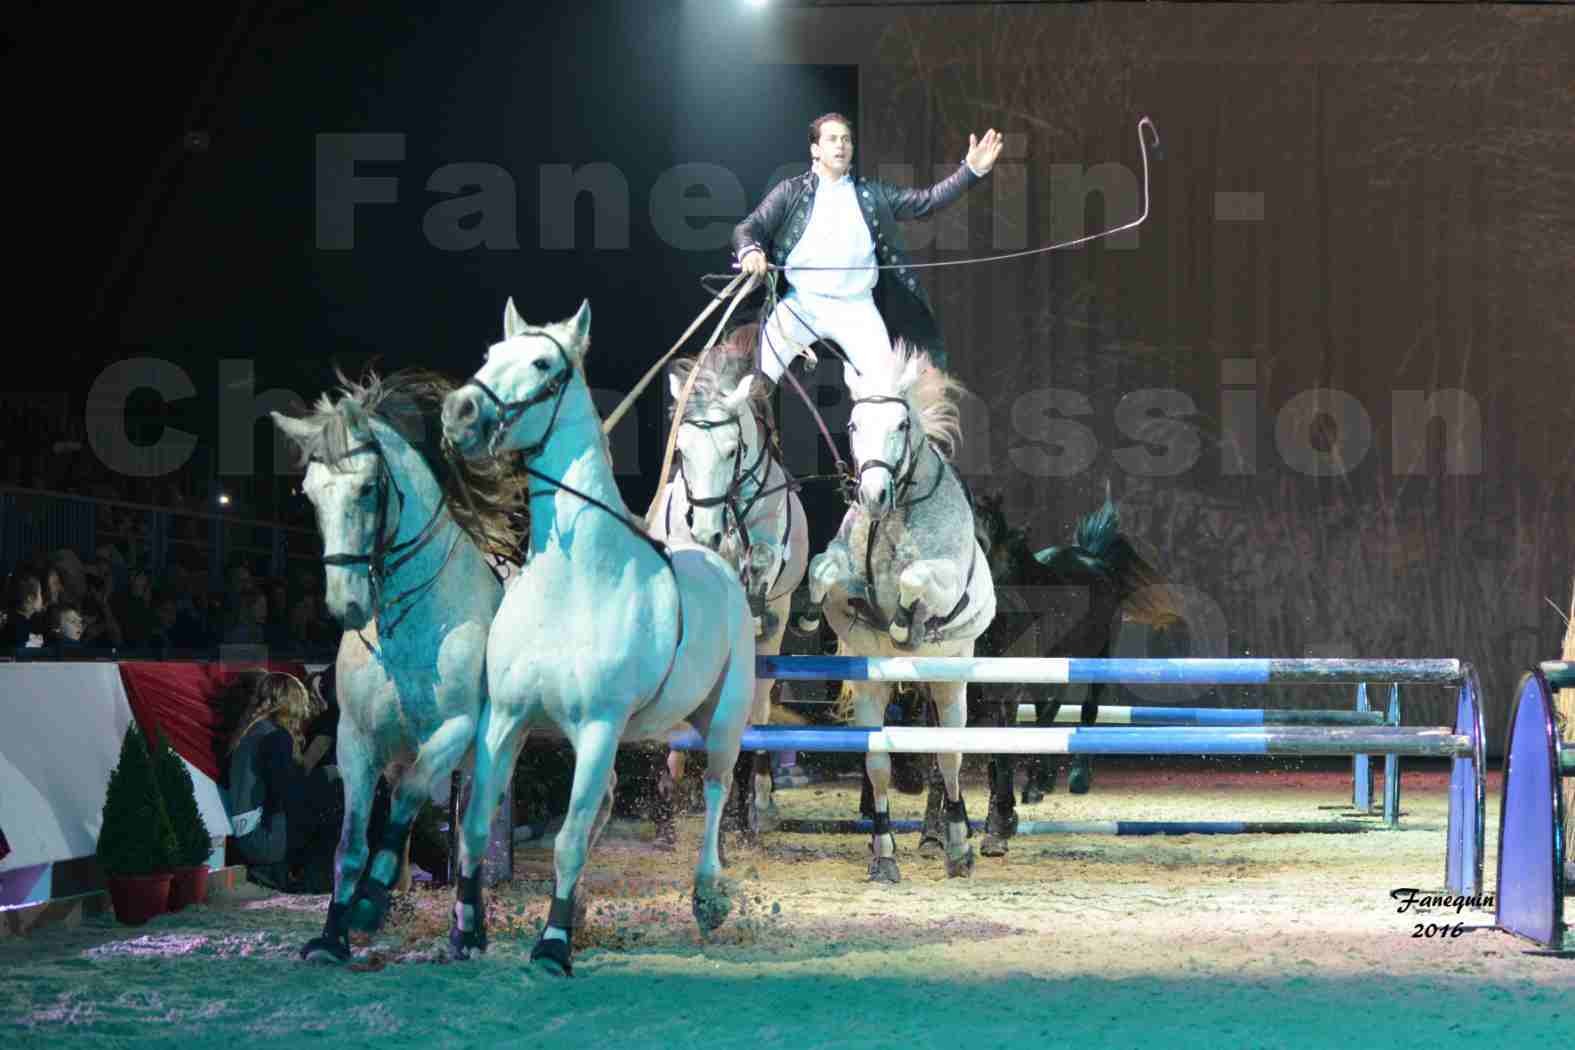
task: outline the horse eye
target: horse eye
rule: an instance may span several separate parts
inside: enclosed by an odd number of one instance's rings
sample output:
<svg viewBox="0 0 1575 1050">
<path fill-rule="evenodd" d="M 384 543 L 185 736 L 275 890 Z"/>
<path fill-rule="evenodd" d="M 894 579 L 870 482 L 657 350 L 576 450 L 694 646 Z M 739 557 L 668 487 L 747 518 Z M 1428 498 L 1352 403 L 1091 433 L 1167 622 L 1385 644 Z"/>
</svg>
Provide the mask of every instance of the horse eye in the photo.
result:
<svg viewBox="0 0 1575 1050">
<path fill-rule="evenodd" d="M 899 423 L 897 430 L 902 431 L 908 431 L 910 424 L 908 420 L 904 420 Z"/>
<path fill-rule="evenodd" d="M 857 424 L 851 421 L 847 424 L 846 431 L 851 434 L 857 430 Z"/>
<path fill-rule="evenodd" d="M 533 361 L 533 366 L 537 371 L 544 372 L 548 371 L 549 367 L 549 362 L 544 357 Z"/>
</svg>

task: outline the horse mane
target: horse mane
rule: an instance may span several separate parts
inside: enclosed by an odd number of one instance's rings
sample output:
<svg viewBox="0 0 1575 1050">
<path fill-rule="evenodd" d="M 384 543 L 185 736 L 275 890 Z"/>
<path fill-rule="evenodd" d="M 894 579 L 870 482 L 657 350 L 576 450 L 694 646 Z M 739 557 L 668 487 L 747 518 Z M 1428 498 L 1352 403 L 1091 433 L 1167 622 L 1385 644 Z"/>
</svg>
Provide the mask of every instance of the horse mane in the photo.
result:
<svg viewBox="0 0 1575 1050">
<path fill-rule="evenodd" d="M 383 378 L 369 368 L 360 382 L 351 380 L 336 368 L 342 396 L 337 403 L 325 392 L 304 420 L 318 427 L 315 438 L 299 447 L 302 463 L 314 456 L 332 470 L 342 470 L 341 462 L 353 441 L 344 405 L 352 401 L 367 414 L 399 433 L 420 455 L 438 483 L 451 516 L 484 555 L 518 562 L 518 550 L 528 530 L 528 506 L 525 475 L 514 470 L 509 456 L 473 460 L 445 455 L 441 447 L 441 426 L 436 424 L 444 398 L 458 385 L 438 372 L 420 368 L 404 369 Z"/>
<path fill-rule="evenodd" d="M 962 440 L 959 399 L 965 389 L 961 383 L 933 364 L 928 354 L 916 346 L 899 338 L 894 344 L 888 375 L 871 377 L 877 390 L 860 382 L 860 396 L 875 393 L 897 394 L 897 383 L 911 361 L 917 361 L 918 377 L 901 393 L 907 402 L 911 414 L 916 417 L 924 434 L 944 459 L 951 461 Z"/>
<path fill-rule="evenodd" d="M 687 382 L 690 375 L 700 369 L 685 406 L 685 418 L 701 416 L 727 393 L 735 390 L 740 382 L 755 373 L 759 338 L 757 327 L 753 324 L 736 327 L 708 351 L 678 357 L 670 367 L 680 383 Z M 770 398 L 766 383 L 756 383 L 752 389 L 749 402 L 757 418 L 770 422 Z"/>
</svg>

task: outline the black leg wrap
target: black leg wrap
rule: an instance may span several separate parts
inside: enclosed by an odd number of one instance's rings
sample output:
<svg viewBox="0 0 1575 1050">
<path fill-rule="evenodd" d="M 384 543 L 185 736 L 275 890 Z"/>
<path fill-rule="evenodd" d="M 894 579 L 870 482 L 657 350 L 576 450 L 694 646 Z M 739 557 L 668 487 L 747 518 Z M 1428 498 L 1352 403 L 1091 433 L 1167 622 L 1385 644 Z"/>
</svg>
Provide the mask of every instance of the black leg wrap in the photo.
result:
<svg viewBox="0 0 1575 1050">
<path fill-rule="evenodd" d="M 891 833 L 890 815 L 889 812 L 875 812 L 872 819 L 873 828 L 873 832 L 876 836 Z"/>
<path fill-rule="evenodd" d="M 481 874 L 479 870 L 471 877 L 460 876 L 455 880 L 457 904 L 472 907 L 474 925 L 471 930 L 462 930 L 459 925 L 457 914 L 451 921 L 449 940 L 451 956 L 456 959 L 468 959 L 470 950 L 485 951 L 487 947 L 487 938 L 485 922 L 485 909 L 482 897 Z"/>
<path fill-rule="evenodd" d="M 965 801 L 960 794 L 958 799 L 954 802 L 947 800 L 944 805 L 944 812 L 947 822 L 960 822 L 967 826 L 968 818 L 965 805 Z"/>
<path fill-rule="evenodd" d="M 753 752 L 753 773 L 756 775 L 764 775 L 769 776 L 771 772 L 770 756 L 768 752 L 762 751 Z"/>
<path fill-rule="evenodd" d="M 574 918 L 574 903 L 572 898 L 565 899 L 554 896 L 549 907 L 547 925 L 559 927 L 569 936 L 564 940 L 545 938 L 546 928 L 538 939 L 530 954 L 531 962 L 544 962 L 545 968 L 562 976 L 572 976 L 571 946 Z"/>
<path fill-rule="evenodd" d="M 349 919 L 350 905 L 331 901 L 322 935 L 308 942 L 299 953 L 301 959 L 316 962 L 345 962 L 350 958 L 349 931 Z"/>
<path fill-rule="evenodd" d="M 548 925 L 559 927 L 572 935 L 575 922 L 575 910 L 572 896 L 566 899 L 554 896 L 551 901 L 547 918 Z"/>
</svg>

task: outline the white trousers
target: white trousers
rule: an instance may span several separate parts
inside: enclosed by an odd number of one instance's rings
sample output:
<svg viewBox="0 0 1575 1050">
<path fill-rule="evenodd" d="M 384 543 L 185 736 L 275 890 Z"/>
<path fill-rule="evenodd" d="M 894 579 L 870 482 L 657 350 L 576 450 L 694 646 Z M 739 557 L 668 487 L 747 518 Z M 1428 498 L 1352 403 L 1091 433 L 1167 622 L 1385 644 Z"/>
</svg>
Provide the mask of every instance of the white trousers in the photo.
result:
<svg viewBox="0 0 1575 1050">
<path fill-rule="evenodd" d="M 870 294 L 854 298 L 835 298 L 800 293 L 794 288 L 776 306 L 768 320 L 759 351 L 759 368 L 775 384 L 799 351 L 819 338 L 829 338 L 837 343 L 853 363 L 847 374 L 849 379 L 889 359 L 892 349 L 890 336 Z"/>
</svg>

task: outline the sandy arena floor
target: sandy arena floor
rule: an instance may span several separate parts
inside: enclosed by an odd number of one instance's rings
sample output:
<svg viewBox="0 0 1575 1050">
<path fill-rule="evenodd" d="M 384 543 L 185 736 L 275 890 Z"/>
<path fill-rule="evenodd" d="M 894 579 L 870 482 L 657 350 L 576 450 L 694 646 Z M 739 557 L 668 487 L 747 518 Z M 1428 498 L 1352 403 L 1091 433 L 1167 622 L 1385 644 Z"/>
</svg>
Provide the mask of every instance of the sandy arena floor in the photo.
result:
<svg viewBox="0 0 1575 1050">
<path fill-rule="evenodd" d="M 590 920 L 577 934 L 576 978 L 561 982 L 533 972 L 526 960 L 550 887 L 551 849 L 520 847 L 516 880 L 491 902 L 492 951 L 474 963 L 440 963 L 448 894 L 418 892 L 344 970 L 298 964 L 295 949 L 319 929 L 325 900 L 250 893 L 128 930 L 105 918 L 0 944 L 0 1025 L 10 1046 L 225 1046 L 274 1036 L 338 1046 L 440 1045 L 550 1047 L 881 1047 L 1065 1045 L 1084 1047 L 1517 1047 L 1565 1037 L 1575 1019 L 1575 937 L 1557 954 L 1491 929 L 1491 911 L 1397 913 L 1392 888 L 1442 892 L 1446 803 L 1441 773 L 1406 774 L 1403 831 L 1348 835 L 1017 838 L 1007 859 L 981 858 L 972 880 L 945 880 L 941 862 L 918 858 L 913 834 L 899 840 L 900 886 L 865 884 L 865 838 L 774 834 L 757 850 L 731 850 L 736 910 L 709 942 L 696 932 L 687 901 L 700 819 L 690 816 L 677 854 L 654 851 L 647 826 L 615 821 L 588 869 Z M 1055 795 L 1019 813 L 1029 819 L 1328 820 L 1348 815 L 1348 774 L 1222 765 L 1161 768 L 1139 762 L 1100 768 L 1090 796 Z M 851 817 L 857 807 L 857 781 L 780 792 L 783 816 Z M 1498 781 L 1489 781 L 1487 891 L 1494 889 Z M 1413 937 L 1418 922 L 1466 925 L 1460 937 Z M 895 795 L 897 816 L 921 816 L 922 798 Z M 972 783 L 973 816 L 983 817 L 984 785 Z"/>
</svg>

